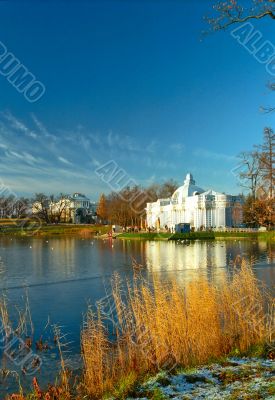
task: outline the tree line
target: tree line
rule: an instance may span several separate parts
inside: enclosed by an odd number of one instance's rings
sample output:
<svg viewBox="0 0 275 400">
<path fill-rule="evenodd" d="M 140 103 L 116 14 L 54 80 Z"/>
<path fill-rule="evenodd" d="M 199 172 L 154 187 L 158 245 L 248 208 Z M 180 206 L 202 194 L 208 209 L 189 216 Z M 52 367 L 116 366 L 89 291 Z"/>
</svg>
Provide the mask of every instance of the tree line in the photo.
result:
<svg viewBox="0 0 275 400">
<path fill-rule="evenodd" d="M 67 218 L 65 214 L 66 214 L 68 207 L 69 195 L 63 194 L 55 195 L 53 194 L 49 195 L 42 193 L 36 193 L 33 198 L 22 197 L 18 197 L 13 193 L 5 194 L 6 188 L 0 196 L 0 217 L 3 218 L 18 218 L 17 219 L 29 217 L 34 215 L 42 221 L 46 223 L 58 223 Z M 50 206 L 54 204 L 54 207 Z"/>
<path fill-rule="evenodd" d="M 148 202 L 153 202 L 161 198 L 167 198 L 171 196 L 179 186 L 177 182 L 171 179 L 161 184 L 154 183 L 148 187 L 137 186 L 131 187 L 126 187 L 117 192 L 113 191 L 107 196 L 103 194 L 100 197 L 97 212 L 98 217 L 101 222 L 108 222 L 122 226 L 141 226 L 145 223 L 146 213 L 145 209 Z"/>
</svg>

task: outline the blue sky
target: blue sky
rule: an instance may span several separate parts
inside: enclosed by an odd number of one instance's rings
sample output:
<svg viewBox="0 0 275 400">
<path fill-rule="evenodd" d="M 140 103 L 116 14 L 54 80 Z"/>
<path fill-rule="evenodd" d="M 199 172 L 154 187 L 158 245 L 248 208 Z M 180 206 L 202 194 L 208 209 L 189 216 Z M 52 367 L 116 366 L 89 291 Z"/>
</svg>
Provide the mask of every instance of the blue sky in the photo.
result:
<svg viewBox="0 0 275 400">
<path fill-rule="evenodd" d="M 101 192 L 107 192 L 111 189 L 94 173 L 98 166 L 112 160 L 139 184 L 146 185 L 172 178 L 181 183 L 186 173 L 191 171 L 200 186 L 233 193 L 242 191 L 231 170 L 238 165 L 237 154 L 261 142 L 263 128 L 274 124 L 274 114 L 262 114 L 259 106 L 275 104 L 275 98 L 265 85 L 270 79 L 264 65 L 260 64 L 227 32 L 218 32 L 201 40 L 201 32 L 207 28 L 202 16 L 211 14 L 212 1 L 100 0 L 96 1 L 45 2 L 0 1 L 0 41 L 47 87 L 44 96 L 35 103 L 29 103 L 4 77 L 0 75 L 0 178 L 18 194 L 30 194 L 40 191 L 52 193 L 81 191 L 96 200 Z M 273 39 L 275 24 L 269 19 L 252 23 L 268 41 Z"/>
</svg>

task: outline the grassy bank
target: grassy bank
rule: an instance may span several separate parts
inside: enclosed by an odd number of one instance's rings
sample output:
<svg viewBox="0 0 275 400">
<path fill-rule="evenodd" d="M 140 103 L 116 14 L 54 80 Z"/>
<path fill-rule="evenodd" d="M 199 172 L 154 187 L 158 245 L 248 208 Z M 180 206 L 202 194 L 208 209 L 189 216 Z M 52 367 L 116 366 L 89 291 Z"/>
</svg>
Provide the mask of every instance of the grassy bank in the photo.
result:
<svg viewBox="0 0 275 400">
<path fill-rule="evenodd" d="M 69 235 L 88 235 L 97 233 L 104 234 L 110 231 L 110 226 L 102 225 L 87 225 L 81 224 L 77 225 L 71 224 L 67 224 L 41 225 L 33 224 L 28 221 L 25 225 L 23 220 L 12 222 L 8 224 L 4 223 L 0 224 L 0 236 L 6 235 L 17 236 L 46 236 Z"/>
<path fill-rule="evenodd" d="M 170 233 L 156 233 L 150 232 L 152 233 L 143 232 L 141 233 L 123 233 L 118 235 L 117 238 L 121 239 L 140 240 L 170 240 L 168 239 L 172 236 L 171 235 Z"/>
<path fill-rule="evenodd" d="M 117 236 L 117 238 L 121 239 L 138 240 L 203 240 L 226 239 L 236 239 L 234 238 L 242 239 L 242 238 L 255 240 L 259 239 L 266 240 L 275 240 L 275 231 L 271 231 L 267 232 L 194 232 L 181 234 L 159 233 L 124 233 Z"/>
<path fill-rule="evenodd" d="M 233 271 L 233 275 L 220 281 L 219 287 L 204 277 L 199 278 L 182 286 L 175 280 L 166 282 L 154 276 L 153 282 L 147 282 L 137 273 L 131 286 L 122 282 L 118 276 L 114 276 L 112 283 L 112 295 L 98 304 L 96 309 L 89 308 L 81 334 L 81 343 L 83 363 L 83 373 L 76 379 L 70 379 L 70 372 L 63 367 L 59 384 L 42 390 L 35 379 L 34 384 L 34 393 L 26 398 L 23 393 L 8 398 L 14 400 L 40 399 L 47 400 L 84 399 L 126 399 L 138 394 L 137 389 L 150 376 L 155 376 L 160 370 L 171 374 L 222 359 L 230 354 L 240 356 L 254 349 L 250 356 L 264 354 L 274 340 L 274 302 L 265 291 L 261 290 L 251 269 L 243 263 L 241 268 Z M 166 399 L 159 390 L 146 391 L 146 398 L 156 400 Z M 168 384 L 168 378 L 162 380 L 163 385 Z M 110 327 L 113 334 L 110 338 Z M 227 375 L 229 380 L 232 376 Z"/>
</svg>

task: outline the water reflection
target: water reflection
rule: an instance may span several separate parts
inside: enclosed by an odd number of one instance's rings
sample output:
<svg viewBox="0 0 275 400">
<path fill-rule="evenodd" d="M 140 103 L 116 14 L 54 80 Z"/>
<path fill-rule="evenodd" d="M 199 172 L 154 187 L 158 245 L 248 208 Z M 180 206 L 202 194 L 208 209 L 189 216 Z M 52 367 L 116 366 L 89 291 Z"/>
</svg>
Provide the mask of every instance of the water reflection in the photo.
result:
<svg viewBox="0 0 275 400">
<path fill-rule="evenodd" d="M 191 280 L 199 274 L 210 276 L 217 281 L 225 276 L 231 270 L 234 265 L 239 265 L 243 258 L 253 265 L 255 269 L 255 273 L 260 279 L 265 281 L 269 286 L 274 284 L 275 279 L 274 270 L 274 255 L 275 253 L 274 246 L 270 243 L 263 241 L 256 242 L 239 240 L 230 241 L 226 241 L 197 241 L 185 244 L 172 242 L 165 243 L 161 242 L 146 242 L 145 250 L 146 258 L 146 264 L 150 272 L 156 272 L 164 274 L 173 273 L 178 279 L 187 280 Z M 264 271 L 260 272 L 257 270 L 261 267 L 265 267 Z"/>
<path fill-rule="evenodd" d="M 239 258 L 243 257 L 253 263 L 256 270 L 264 267 L 264 272 L 261 276 L 268 272 L 268 280 L 272 281 L 274 272 L 275 244 L 270 242 L 262 241 L 235 240 L 219 241 L 197 241 L 188 243 L 140 241 L 118 240 L 114 241 L 106 240 L 85 239 L 70 237 L 60 238 L 0 238 L 0 288 L 12 289 L 26 286 L 45 285 L 69 282 L 76 284 L 83 279 L 101 279 L 110 277 L 115 270 L 124 275 L 132 274 L 132 258 L 147 267 L 148 273 L 156 272 L 161 273 L 189 274 L 204 273 L 210 270 L 214 273 L 220 273 L 237 262 Z M 91 287 L 98 284 L 98 282 L 90 283 Z"/>
</svg>

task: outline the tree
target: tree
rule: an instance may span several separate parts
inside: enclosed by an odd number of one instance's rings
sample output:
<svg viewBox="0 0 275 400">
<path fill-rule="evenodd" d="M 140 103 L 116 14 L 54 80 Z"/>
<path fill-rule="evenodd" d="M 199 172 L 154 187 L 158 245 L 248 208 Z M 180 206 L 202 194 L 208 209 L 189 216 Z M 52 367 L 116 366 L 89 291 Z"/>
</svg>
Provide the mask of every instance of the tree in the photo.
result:
<svg viewBox="0 0 275 400">
<path fill-rule="evenodd" d="M 28 209 L 30 204 L 30 200 L 29 199 L 24 197 L 20 197 L 19 199 L 14 202 L 13 210 L 14 215 L 16 218 L 20 218 L 25 217 L 28 213 Z"/>
<path fill-rule="evenodd" d="M 243 210 L 243 215 L 244 223 L 252 227 L 263 226 L 270 228 L 275 225 L 275 204 L 273 199 L 258 199 L 254 200 L 251 195 L 246 198 Z"/>
<path fill-rule="evenodd" d="M 275 20 L 275 0 L 250 0 L 247 2 L 235 0 L 229 0 L 225 1 L 217 1 L 213 7 L 214 11 L 214 17 L 205 17 L 205 19 L 210 26 L 210 31 L 214 32 L 225 29 L 231 26 L 236 24 L 245 23 L 250 20 L 259 20 L 267 17 L 271 20 Z M 266 112 L 270 112 L 275 110 L 275 107 L 261 107 L 262 110 Z M 275 90 L 275 83 L 270 81 L 267 85 L 270 90 L 273 91 Z"/>
<path fill-rule="evenodd" d="M 243 23 L 248 21 L 252 19 L 256 19 L 258 20 L 267 17 L 275 21 L 275 0 L 251 0 L 243 6 L 243 2 L 235 0 L 228 0 L 226 1 L 218 1 L 213 7 L 215 13 L 215 17 L 206 17 L 207 22 L 210 24 L 212 30 L 215 31 L 225 29 L 232 25 L 239 23 Z"/>
<path fill-rule="evenodd" d="M 39 218 L 47 223 L 51 223 L 50 218 L 51 214 L 50 207 L 50 200 L 48 196 L 43 193 L 36 193 L 34 198 L 33 201 L 32 209 L 33 213 L 39 217 Z"/>
<path fill-rule="evenodd" d="M 99 203 L 96 211 L 98 216 L 101 220 L 106 221 L 108 218 L 107 207 L 106 198 L 104 194 L 101 194 L 99 201 Z"/>
<path fill-rule="evenodd" d="M 61 221 L 65 221 L 66 222 L 70 217 L 70 202 L 69 195 L 64 194 L 60 192 L 60 195 L 55 197 L 54 195 L 50 195 L 49 197 L 50 203 L 50 218 L 51 222 L 60 223 Z"/>
<path fill-rule="evenodd" d="M 263 181 L 263 188 L 266 188 L 267 197 L 271 199 L 274 197 L 275 172 L 275 134 L 271 128 L 264 128 L 264 143 L 259 146 L 259 163 L 262 181 Z"/>
<path fill-rule="evenodd" d="M 132 187 L 126 187 L 118 192 L 113 192 L 108 195 L 106 201 L 108 218 L 110 222 L 124 226 L 140 226 L 146 215 L 146 207 L 147 203 L 156 201 L 159 198 L 170 198 L 178 186 L 176 182 L 170 179 L 162 184 L 153 184 L 147 188 L 136 185 Z M 100 215 L 100 210 L 98 210 L 98 214 Z"/>
<path fill-rule="evenodd" d="M 245 152 L 241 153 L 240 157 L 242 161 L 239 176 L 241 181 L 241 185 L 249 190 L 249 194 L 246 199 L 244 207 L 244 222 L 252 226 L 262 225 L 271 228 L 274 224 L 274 193 L 275 171 L 275 136 L 271 128 L 265 128 L 264 131 L 263 144 L 255 146 L 256 150 L 252 152 Z"/>
<path fill-rule="evenodd" d="M 259 189 L 260 172 L 259 163 L 259 155 L 257 151 L 252 151 L 248 152 L 242 152 L 239 156 L 241 161 L 239 170 L 238 175 L 240 179 L 241 186 L 249 190 L 251 195 L 254 200 L 256 199 L 257 190 Z"/>
<path fill-rule="evenodd" d="M 167 198 L 172 196 L 172 195 L 176 190 L 179 186 L 177 182 L 172 179 L 170 179 L 162 184 L 159 189 L 158 196 L 160 198 Z"/>
<path fill-rule="evenodd" d="M 13 195 L 11 194 L 7 196 L 4 195 L 0 197 L 0 208 L 1 218 L 8 218 L 12 217 L 14 208 L 14 204 L 16 200 L 16 197 Z"/>
</svg>

